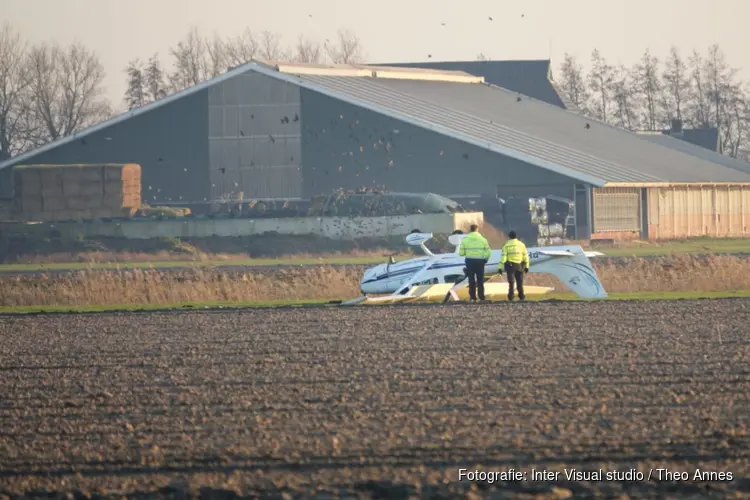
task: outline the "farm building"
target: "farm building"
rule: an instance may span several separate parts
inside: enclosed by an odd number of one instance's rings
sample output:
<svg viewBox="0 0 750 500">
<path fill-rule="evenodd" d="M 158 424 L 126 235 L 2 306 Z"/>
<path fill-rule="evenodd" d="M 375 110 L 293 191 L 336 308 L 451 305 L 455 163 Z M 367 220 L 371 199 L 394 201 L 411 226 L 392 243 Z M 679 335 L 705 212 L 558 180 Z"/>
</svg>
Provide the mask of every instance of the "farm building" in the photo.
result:
<svg viewBox="0 0 750 500">
<path fill-rule="evenodd" d="M 457 71 L 461 71 L 484 78 L 487 83 L 528 96 L 571 111 L 578 112 L 577 106 L 565 95 L 560 86 L 553 78 L 551 59 L 539 60 L 489 60 L 406 62 L 377 64 L 384 66 L 409 67 Z M 707 149 L 720 152 L 719 130 L 715 127 L 699 128 L 683 128 L 681 122 L 674 120 L 671 128 L 662 130 L 658 132 Z"/>
<path fill-rule="evenodd" d="M 750 212 L 750 171 L 643 139 L 640 135 L 598 122 L 562 108 L 485 82 L 484 78 L 461 72 L 400 67 L 273 64 L 254 61 L 200 84 L 0 164 L 4 171 L 17 164 L 134 163 L 141 165 L 143 202 L 153 204 L 199 203 L 224 197 L 241 197 L 246 200 L 307 198 L 336 189 L 378 185 L 392 191 L 429 192 L 456 198 L 474 196 L 523 198 L 551 195 L 575 201 L 574 237 L 582 239 L 600 235 L 666 237 L 707 234 L 724 236 L 748 234 L 744 219 Z M 2 196 L 10 196 L 7 173 L 0 180 Z"/>
</svg>

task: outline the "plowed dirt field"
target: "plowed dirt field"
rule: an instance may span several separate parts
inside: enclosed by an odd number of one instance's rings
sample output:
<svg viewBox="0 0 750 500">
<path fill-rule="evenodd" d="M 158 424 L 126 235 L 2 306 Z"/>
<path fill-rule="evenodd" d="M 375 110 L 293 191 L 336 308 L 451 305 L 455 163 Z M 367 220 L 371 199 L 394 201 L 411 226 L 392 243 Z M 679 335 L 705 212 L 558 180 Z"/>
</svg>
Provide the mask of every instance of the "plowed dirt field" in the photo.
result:
<svg viewBox="0 0 750 500">
<path fill-rule="evenodd" d="M 0 493 L 26 495 L 38 493 L 180 497 L 189 492 L 228 499 L 235 495 L 297 497 L 495 497 L 501 498 L 630 497 L 721 498 L 750 495 L 750 300 L 736 300 L 458 305 L 71 315 L 0 316 Z M 459 470 L 526 473 L 525 480 L 499 477 L 495 482 L 459 480 Z M 602 472 L 602 477 L 565 478 L 570 470 Z M 732 474 L 703 481 L 695 478 L 696 471 Z M 662 469 L 687 473 L 687 479 L 674 480 Z M 628 476 L 609 477 L 615 471 Z"/>
</svg>

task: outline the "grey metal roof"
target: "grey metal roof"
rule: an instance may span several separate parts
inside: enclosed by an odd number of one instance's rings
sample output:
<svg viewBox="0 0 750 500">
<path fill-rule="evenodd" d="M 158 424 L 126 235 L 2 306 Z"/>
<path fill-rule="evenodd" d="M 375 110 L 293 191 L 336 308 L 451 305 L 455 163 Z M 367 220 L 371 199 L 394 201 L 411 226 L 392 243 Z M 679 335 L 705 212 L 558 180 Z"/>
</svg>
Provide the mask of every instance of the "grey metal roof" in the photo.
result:
<svg viewBox="0 0 750 500">
<path fill-rule="evenodd" d="M 301 79 L 325 88 L 338 95 L 373 104 L 387 113 L 397 112 L 420 118 L 481 142 L 520 152 L 543 163 L 560 167 L 569 172 L 579 172 L 571 177 L 582 179 L 582 175 L 605 182 L 750 182 L 750 175 L 698 157 L 642 140 L 638 135 L 582 116 L 538 100 L 525 97 L 518 103 L 516 93 L 492 85 L 413 80 L 303 75 Z M 589 122 L 590 129 L 583 127 Z"/>
<path fill-rule="evenodd" d="M 641 138 L 651 142 L 680 151 L 687 154 L 743 172 L 750 174 L 750 163 L 727 156 L 695 144 L 683 139 L 663 134 L 651 134 L 646 133 L 637 135 Z M 700 129 L 703 130 L 711 130 L 709 129 Z"/>
<path fill-rule="evenodd" d="M 470 74 L 484 77 L 486 82 L 563 108 L 568 108 L 564 98 L 550 79 L 550 60 L 492 60 L 490 61 L 439 61 L 372 64 L 386 66 L 426 68 L 445 70 L 463 71 Z"/>
</svg>

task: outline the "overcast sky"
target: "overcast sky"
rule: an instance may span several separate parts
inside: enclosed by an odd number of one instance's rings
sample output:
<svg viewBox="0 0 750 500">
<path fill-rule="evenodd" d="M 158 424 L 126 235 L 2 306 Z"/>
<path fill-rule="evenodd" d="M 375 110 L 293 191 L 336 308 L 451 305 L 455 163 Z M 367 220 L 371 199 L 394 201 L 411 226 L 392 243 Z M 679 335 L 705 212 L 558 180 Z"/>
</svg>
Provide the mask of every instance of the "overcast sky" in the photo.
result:
<svg viewBox="0 0 750 500">
<path fill-rule="evenodd" d="M 742 77 L 750 81 L 750 0 L 494 0 L 443 1 L 439 0 L 152 0 L 0 0 L 0 21 L 9 21 L 31 42 L 51 40 L 67 43 L 78 40 L 97 50 L 107 70 L 107 93 L 119 107 L 125 87 L 124 68 L 129 60 L 159 52 L 166 58 L 168 48 L 180 39 L 193 24 L 206 34 L 235 35 L 246 29 L 278 31 L 289 45 L 301 34 L 320 39 L 333 36 L 340 27 L 355 31 L 363 42 L 369 62 L 423 61 L 432 53 L 432 60 L 472 60 L 481 52 L 493 59 L 551 59 L 556 69 L 566 51 L 587 63 L 592 50 L 596 48 L 613 63 L 633 64 L 647 47 L 657 56 L 666 55 L 671 45 L 677 45 L 686 55 L 695 48 L 703 52 L 713 43 L 719 43 L 731 64 L 742 69 Z"/>
</svg>

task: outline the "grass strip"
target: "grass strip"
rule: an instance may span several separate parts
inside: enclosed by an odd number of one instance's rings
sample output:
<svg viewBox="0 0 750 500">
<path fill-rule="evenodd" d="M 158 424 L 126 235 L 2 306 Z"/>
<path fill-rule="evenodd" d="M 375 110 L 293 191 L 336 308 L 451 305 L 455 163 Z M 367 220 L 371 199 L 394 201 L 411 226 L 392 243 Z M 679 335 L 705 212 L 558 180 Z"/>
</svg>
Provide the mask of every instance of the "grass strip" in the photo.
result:
<svg viewBox="0 0 750 500">
<path fill-rule="evenodd" d="M 235 302 L 193 302 L 170 304 L 110 304 L 71 306 L 22 306 L 0 307 L 0 314 L 11 314 L 16 315 L 50 313 L 100 313 L 123 312 L 149 312 L 170 311 L 244 309 L 301 307 L 320 306 L 337 306 L 336 302 L 343 299 L 292 299 L 286 300 Z M 585 302 L 604 300 L 610 301 L 637 300 L 649 301 L 658 300 L 686 300 L 736 298 L 750 298 L 750 290 L 738 290 L 734 291 L 706 292 L 663 292 L 617 293 L 612 294 L 606 299 L 582 299 L 572 293 L 553 293 L 540 296 L 529 297 L 529 302 L 562 301 L 572 302 L 581 301 Z M 411 303 L 410 306 L 417 305 L 441 305 L 438 303 Z M 401 304 L 382 304 L 382 306 Z M 500 303 L 505 300 L 495 300 Z"/>
</svg>

